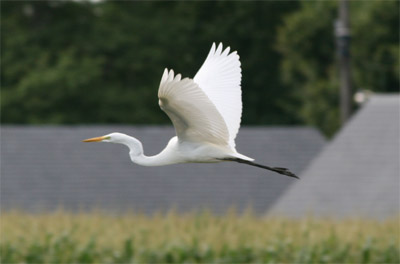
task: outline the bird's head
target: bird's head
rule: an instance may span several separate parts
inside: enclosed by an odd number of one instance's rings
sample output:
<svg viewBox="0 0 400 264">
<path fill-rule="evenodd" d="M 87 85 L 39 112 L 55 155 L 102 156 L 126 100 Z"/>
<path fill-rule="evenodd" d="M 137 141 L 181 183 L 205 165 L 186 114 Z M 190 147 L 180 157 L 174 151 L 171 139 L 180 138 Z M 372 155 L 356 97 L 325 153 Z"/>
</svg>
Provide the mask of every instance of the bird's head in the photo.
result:
<svg viewBox="0 0 400 264">
<path fill-rule="evenodd" d="M 103 136 L 91 138 L 83 140 L 83 142 L 105 142 L 118 143 L 122 143 L 126 141 L 127 135 L 120 133 L 111 133 Z"/>
<path fill-rule="evenodd" d="M 91 138 L 82 141 L 85 142 L 106 142 L 122 144 L 127 146 L 130 150 L 130 155 L 135 157 L 143 154 L 143 147 L 140 141 L 133 137 L 129 136 L 125 134 L 114 132 L 116 133 L 111 133 L 103 136 Z"/>
</svg>

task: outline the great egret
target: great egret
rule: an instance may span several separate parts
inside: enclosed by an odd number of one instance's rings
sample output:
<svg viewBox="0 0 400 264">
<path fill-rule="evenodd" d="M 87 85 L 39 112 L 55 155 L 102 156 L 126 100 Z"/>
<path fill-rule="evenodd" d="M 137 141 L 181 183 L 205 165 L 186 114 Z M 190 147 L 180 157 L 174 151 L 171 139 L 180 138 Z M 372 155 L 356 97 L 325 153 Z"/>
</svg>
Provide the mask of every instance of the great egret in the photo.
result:
<svg viewBox="0 0 400 264">
<path fill-rule="evenodd" d="M 271 167 L 255 163 L 253 159 L 237 152 L 235 148 L 235 139 L 240 126 L 242 109 L 241 88 L 241 70 L 239 57 L 236 51 L 229 53 L 230 48 L 223 49 L 222 42 L 216 47 L 214 42 L 205 61 L 193 79 L 187 78 L 182 79 L 180 74 L 174 75 L 174 71 L 165 69 L 160 83 L 158 94 L 160 108 L 170 117 L 175 128 L 177 136 L 171 138 L 165 149 L 155 156 L 144 156 L 142 143 L 135 138 L 121 133 L 113 133 L 103 136 L 82 140 L 86 142 L 108 142 L 126 145 L 130 150 L 129 154 L 132 162 L 145 166 L 159 166 L 180 163 L 209 163 L 231 161 L 242 163 L 270 170 L 290 177 L 299 178 L 285 168 Z"/>
</svg>

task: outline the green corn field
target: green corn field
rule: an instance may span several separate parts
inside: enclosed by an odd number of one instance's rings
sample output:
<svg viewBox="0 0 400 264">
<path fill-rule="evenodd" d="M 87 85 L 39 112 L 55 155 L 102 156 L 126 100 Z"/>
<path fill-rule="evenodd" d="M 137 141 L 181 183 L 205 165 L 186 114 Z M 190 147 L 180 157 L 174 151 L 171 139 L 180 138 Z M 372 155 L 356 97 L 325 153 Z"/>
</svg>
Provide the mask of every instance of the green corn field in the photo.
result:
<svg viewBox="0 0 400 264">
<path fill-rule="evenodd" d="M 58 211 L 53 213 L 39 214 L 31 214 L 20 212 L 3 212 L 1 216 L 1 226 L 0 257 L 1 263 L 363 263 L 400 263 L 399 221 L 398 217 L 381 221 L 357 218 L 340 220 L 326 219 L 319 219 L 311 217 L 296 220 L 279 217 L 257 217 L 250 213 L 238 214 L 232 212 L 219 216 L 207 212 L 184 214 L 172 212 L 165 214 L 146 215 L 135 213 L 128 213 L 121 215 L 112 215 L 100 212 L 69 213 L 64 211 Z"/>
</svg>

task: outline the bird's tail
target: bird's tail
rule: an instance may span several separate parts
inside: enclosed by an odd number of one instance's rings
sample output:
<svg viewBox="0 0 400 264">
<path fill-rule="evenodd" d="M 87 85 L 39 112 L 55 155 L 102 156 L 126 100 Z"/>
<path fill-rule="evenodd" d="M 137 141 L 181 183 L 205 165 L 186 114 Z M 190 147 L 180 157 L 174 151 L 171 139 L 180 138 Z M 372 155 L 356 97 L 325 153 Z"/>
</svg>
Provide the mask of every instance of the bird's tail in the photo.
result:
<svg viewBox="0 0 400 264">
<path fill-rule="evenodd" d="M 234 161 L 240 163 L 246 164 L 257 167 L 269 170 L 291 177 L 299 179 L 300 178 L 293 173 L 291 172 L 286 168 L 276 167 L 271 167 L 264 165 L 259 164 L 252 161 L 242 159 L 238 158 L 226 158 L 222 160 L 230 161 Z"/>
</svg>

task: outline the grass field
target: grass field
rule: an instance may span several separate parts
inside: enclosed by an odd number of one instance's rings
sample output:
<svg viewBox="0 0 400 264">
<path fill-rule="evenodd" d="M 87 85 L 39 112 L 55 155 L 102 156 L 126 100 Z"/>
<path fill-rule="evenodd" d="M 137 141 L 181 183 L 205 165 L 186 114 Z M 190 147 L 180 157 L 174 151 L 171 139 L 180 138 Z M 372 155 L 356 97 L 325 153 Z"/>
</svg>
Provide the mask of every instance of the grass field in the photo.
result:
<svg viewBox="0 0 400 264">
<path fill-rule="evenodd" d="M 73 214 L 59 211 L 51 214 L 30 214 L 18 212 L 6 212 L 1 215 L 1 263 L 175 263 L 190 262 L 248 263 L 252 262 L 265 263 L 399 263 L 399 219 L 395 218 L 384 221 L 354 219 L 340 220 L 319 220 L 311 218 L 292 220 L 281 218 L 258 218 L 250 214 L 238 215 L 231 213 L 221 216 L 214 216 L 208 213 L 179 215 L 172 212 L 168 214 L 148 216 L 138 214 L 112 215 L 97 212 Z"/>
</svg>

